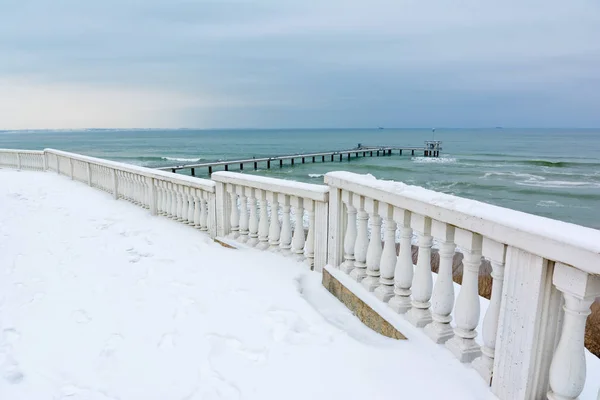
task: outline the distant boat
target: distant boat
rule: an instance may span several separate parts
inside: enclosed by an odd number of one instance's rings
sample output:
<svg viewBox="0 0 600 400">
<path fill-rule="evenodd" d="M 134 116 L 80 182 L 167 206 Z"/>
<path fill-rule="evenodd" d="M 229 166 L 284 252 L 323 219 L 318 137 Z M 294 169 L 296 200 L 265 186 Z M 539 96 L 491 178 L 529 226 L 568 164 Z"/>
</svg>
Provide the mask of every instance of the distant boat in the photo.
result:
<svg viewBox="0 0 600 400">
<path fill-rule="evenodd" d="M 379 130 L 383 130 L 384 128 L 380 126 L 378 128 Z"/>
</svg>

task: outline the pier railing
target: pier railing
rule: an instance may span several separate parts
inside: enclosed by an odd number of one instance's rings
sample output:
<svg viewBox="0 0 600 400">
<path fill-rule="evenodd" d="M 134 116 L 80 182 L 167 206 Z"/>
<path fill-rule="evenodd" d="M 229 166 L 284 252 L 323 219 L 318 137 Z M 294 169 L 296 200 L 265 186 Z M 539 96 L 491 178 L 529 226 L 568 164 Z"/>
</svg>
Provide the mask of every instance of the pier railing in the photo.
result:
<svg viewBox="0 0 600 400">
<path fill-rule="evenodd" d="M 0 150 L 0 167 L 53 171 L 148 209 L 154 215 L 163 215 L 207 232 L 210 236 L 232 244 L 273 251 L 302 260 L 317 271 L 324 269 L 345 279 L 360 282 L 353 290 L 370 304 L 381 305 L 412 325 L 459 360 L 475 369 L 499 399 L 577 399 L 586 381 L 584 333 L 591 304 L 600 294 L 600 231 L 435 192 L 421 188 L 346 172 L 332 172 L 325 176 L 325 185 L 316 185 L 228 172 L 213 173 L 211 181 L 49 149 L 42 152 Z M 484 315 L 480 340 L 477 331 L 480 317 L 479 278 L 483 259 L 490 262 L 492 284 L 491 297 Z M 462 285 L 454 287 L 452 272 L 453 256 L 458 249 L 464 255 Z M 438 272 L 432 274 L 431 261 L 433 248 L 439 253 Z M 415 267 L 411 253 L 414 235 L 417 239 L 418 255 Z"/>
</svg>

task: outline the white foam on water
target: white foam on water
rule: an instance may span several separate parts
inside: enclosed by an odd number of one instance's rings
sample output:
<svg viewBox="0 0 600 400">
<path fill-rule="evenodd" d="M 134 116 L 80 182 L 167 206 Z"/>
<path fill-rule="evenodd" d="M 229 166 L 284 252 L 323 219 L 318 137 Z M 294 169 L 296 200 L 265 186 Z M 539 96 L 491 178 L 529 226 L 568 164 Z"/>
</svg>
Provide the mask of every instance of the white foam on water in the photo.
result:
<svg viewBox="0 0 600 400">
<path fill-rule="evenodd" d="M 169 161 L 173 161 L 192 162 L 201 160 L 202 159 L 198 157 L 194 158 L 187 158 L 169 157 L 161 157 L 162 160 Z"/>
<path fill-rule="evenodd" d="M 536 205 L 536 206 L 541 207 L 564 207 L 564 205 L 558 202 L 550 200 L 540 200 Z"/>
<path fill-rule="evenodd" d="M 519 185 L 536 187 L 549 188 L 600 188 L 600 183 L 596 182 L 587 182 L 565 181 L 550 181 L 529 180 L 525 181 L 520 181 L 514 182 Z"/>
<path fill-rule="evenodd" d="M 456 158 L 448 157 L 414 157 L 410 160 L 416 163 L 456 163 L 457 159 Z"/>
<path fill-rule="evenodd" d="M 490 172 L 486 172 L 482 178 L 482 179 L 486 179 L 490 177 L 499 176 L 510 176 L 520 178 L 526 178 L 528 182 L 529 181 L 542 181 L 546 179 L 544 177 L 537 175 L 525 173 L 520 173 L 508 171 L 509 172 L 503 172 L 494 171 Z"/>
<path fill-rule="evenodd" d="M 309 174 L 307 175 L 311 178 L 319 178 L 324 176 L 324 174 Z"/>
</svg>

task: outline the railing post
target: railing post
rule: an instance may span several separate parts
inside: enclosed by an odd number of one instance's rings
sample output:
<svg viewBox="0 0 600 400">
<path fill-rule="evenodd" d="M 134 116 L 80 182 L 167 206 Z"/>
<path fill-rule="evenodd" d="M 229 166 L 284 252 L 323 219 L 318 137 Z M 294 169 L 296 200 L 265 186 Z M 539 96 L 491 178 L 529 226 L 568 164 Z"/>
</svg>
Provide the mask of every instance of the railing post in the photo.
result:
<svg viewBox="0 0 600 400">
<path fill-rule="evenodd" d="M 20 170 L 21 170 L 22 165 L 21 158 L 21 154 L 17 152 L 17 169 Z"/>
<path fill-rule="evenodd" d="M 321 202 L 315 201 L 314 222 L 315 225 L 314 230 L 314 270 L 318 272 L 322 271 L 322 268 L 328 263 L 327 259 L 328 251 L 328 241 L 329 239 L 328 234 L 329 212 L 328 202 Z"/>
<path fill-rule="evenodd" d="M 354 193 L 353 204 L 357 209 L 357 234 L 354 251 L 355 261 L 354 265 L 355 267 L 350 273 L 350 277 L 351 277 L 358 282 L 362 281 L 366 275 L 366 260 L 368 243 L 368 215 L 364 208 L 365 201 L 364 197 Z"/>
<path fill-rule="evenodd" d="M 42 155 L 43 161 L 43 171 L 47 171 L 48 169 L 48 160 L 46 151 L 44 151 Z"/>
<path fill-rule="evenodd" d="M 280 249 L 283 255 L 288 255 L 291 253 L 291 249 L 292 233 L 290 212 L 291 208 L 290 203 L 290 195 L 283 195 L 282 202 L 282 221 L 280 235 Z"/>
<path fill-rule="evenodd" d="M 216 206 L 216 193 L 208 193 L 208 206 L 207 227 L 209 234 L 211 238 L 216 238 L 217 229 Z"/>
<path fill-rule="evenodd" d="M 146 183 L 148 188 L 149 202 L 149 207 L 151 215 L 156 216 L 157 214 L 157 194 L 155 186 L 155 182 L 154 178 L 150 177 L 146 177 Z M 89 169 L 89 165 L 88 163 L 88 167 Z"/>
<path fill-rule="evenodd" d="M 493 280 L 491 297 L 490 302 L 483 321 L 482 333 L 484 344 L 481 349 L 483 355 L 473 361 L 472 366 L 490 386 L 493 374 L 493 365 L 495 356 L 496 340 L 498 325 L 504 276 L 504 269 L 506 254 L 506 246 L 503 244 L 484 237 L 482 251 L 484 257 L 489 258 L 492 268 L 491 276 Z"/>
<path fill-rule="evenodd" d="M 119 196 L 118 193 L 118 179 L 116 169 L 112 168 L 111 167 L 112 183 L 112 190 L 114 199 L 118 200 Z"/>
<path fill-rule="evenodd" d="M 279 251 L 280 249 L 281 226 L 279 220 L 279 194 L 276 192 L 268 192 L 267 197 L 271 205 L 271 215 L 269 227 L 269 235 L 268 235 L 270 250 L 273 251 Z"/>
<path fill-rule="evenodd" d="M 394 206 L 382 203 L 380 206 L 380 213 L 385 219 L 384 247 L 381 254 L 379 286 L 375 289 L 374 293 L 377 298 L 384 302 L 388 302 L 394 295 L 394 276 L 395 266 L 397 261 L 395 241 L 395 237 L 397 225 L 394 219 Z"/>
<path fill-rule="evenodd" d="M 564 296 L 564 317 L 561 334 L 550 366 L 549 379 L 550 390 L 547 395 L 549 400 L 575 400 L 583 390 L 586 378 L 586 363 L 584 341 L 586 318 L 591 313 L 590 308 L 596 297 L 600 296 L 600 276 L 593 276 L 585 272 L 557 262 L 554 270 L 553 283 Z"/>
<path fill-rule="evenodd" d="M 91 188 L 92 184 L 92 179 L 90 163 L 88 162 L 87 164 L 86 162 L 87 180 L 88 184 Z"/>
<path fill-rule="evenodd" d="M 433 322 L 429 324 L 425 327 L 424 332 L 434 341 L 439 344 L 444 343 L 454 335 L 453 330 L 450 323 L 452 319 L 450 315 L 452 311 L 454 303 L 453 260 L 456 248 L 454 241 L 455 228 L 448 224 L 434 220 L 432 224 L 432 236 L 436 239 L 440 239 L 439 252 L 439 263 L 437 276 L 432 296 L 432 316 Z"/>
<path fill-rule="evenodd" d="M 74 178 L 74 169 L 72 157 L 71 159 L 70 157 L 68 158 L 69 162 L 69 172 L 71 180 L 75 179 Z"/>
<path fill-rule="evenodd" d="M 418 259 L 412 282 L 412 295 L 411 308 L 406 315 L 406 319 L 415 326 L 420 328 L 425 326 L 432 321 L 430 306 L 433 284 L 431 268 L 431 249 L 432 245 L 431 226 L 431 218 L 416 214 L 411 217 L 411 226 L 418 234 Z"/>
<path fill-rule="evenodd" d="M 412 237 L 411 218 L 411 213 L 407 210 L 395 208 L 394 213 L 394 219 L 400 229 L 400 248 L 394 272 L 394 297 L 390 299 L 388 305 L 395 311 L 402 314 L 406 313 L 411 307 L 411 288 L 414 272 L 414 268 L 412 260 L 412 248 L 411 241 Z"/>
<path fill-rule="evenodd" d="M 477 335 L 476 329 L 479 322 L 480 311 L 479 294 L 478 290 L 479 270 L 481 265 L 482 249 L 482 236 L 467 230 L 460 229 L 456 229 L 455 234 L 456 244 L 463 249 L 463 274 L 461 286 L 459 294 L 457 298 L 454 313 L 455 326 L 454 331 L 454 336 L 446 343 L 446 347 L 458 358 L 460 362 L 470 362 L 481 355 L 480 347 L 475 339 Z"/>
<path fill-rule="evenodd" d="M 380 273 L 379 269 L 382 251 L 381 234 L 381 228 L 382 220 L 379 214 L 379 202 L 368 197 L 365 201 L 365 208 L 369 215 L 371 223 L 371 234 L 367 250 L 366 261 L 366 277 L 361 282 L 362 286 L 372 293 L 379 285 L 379 279 Z"/>
<path fill-rule="evenodd" d="M 351 196 L 351 194 L 347 192 L 342 192 L 342 190 L 333 186 L 329 186 L 329 202 L 327 238 L 328 247 L 327 252 L 327 263 L 333 267 L 337 268 L 341 264 L 342 260 L 343 248 L 342 250 L 344 225 L 342 215 L 343 211 L 342 196 Z"/>
<path fill-rule="evenodd" d="M 230 205 L 229 207 L 230 198 L 229 194 L 226 189 L 226 184 L 222 182 L 216 181 L 216 193 L 215 197 L 216 201 L 216 220 L 217 224 L 216 228 L 217 236 L 219 237 L 223 237 L 227 236 L 230 232 L 231 227 L 230 224 Z"/>
<path fill-rule="evenodd" d="M 507 249 L 504 279 L 497 335 L 492 384 L 492 392 L 500 399 L 528 400 L 545 398 L 548 388 L 548 380 L 551 358 L 556 345 L 561 316 L 560 310 L 561 300 L 560 292 L 552 285 L 553 263 L 549 263 L 546 259 L 509 245 Z"/>
<path fill-rule="evenodd" d="M 348 275 L 354 267 L 355 260 L 354 251 L 357 233 L 357 211 L 352 202 L 353 194 L 347 191 L 342 191 L 342 201 L 345 205 L 346 223 L 346 227 L 343 242 L 343 254 L 344 262 L 338 265 L 340 269 Z M 340 202 L 340 215 L 337 217 L 340 222 L 340 228 L 338 234 L 340 238 L 342 237 L 341 232 L 344 225 L 341 223 L 344 213 L 342 204 Z M 332 233 L 329 240 L 334 240 Z M 340 255 L 340 262 L 341 260 L 341 253 Z"/>
</svg>

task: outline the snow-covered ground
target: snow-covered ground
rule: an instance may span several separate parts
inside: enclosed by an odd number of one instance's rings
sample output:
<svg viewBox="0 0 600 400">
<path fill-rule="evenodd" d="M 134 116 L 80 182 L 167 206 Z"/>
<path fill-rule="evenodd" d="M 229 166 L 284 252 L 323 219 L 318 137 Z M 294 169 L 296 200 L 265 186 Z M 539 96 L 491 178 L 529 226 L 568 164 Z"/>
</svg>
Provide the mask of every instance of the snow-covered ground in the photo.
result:
<svg viewBox="0 0 600 400">
<path fill-rule="evenodd" d="M 320 285 L 320 274 L 305 270 L 306 266 L 274 254 L 248 250 L 229 250 L 214 243 L 203 233 L 164 218 L 150 216 L 148 211 L 52 173 L 0 171 L 0 399 L 19 400 L 55 399 L 82 400 L 317 399 L 489 399 L 494 397 L 473 370 L 459 364 L 449 353 L 416 341 L 395 341 L 370 331 Z"/>
</svg>

